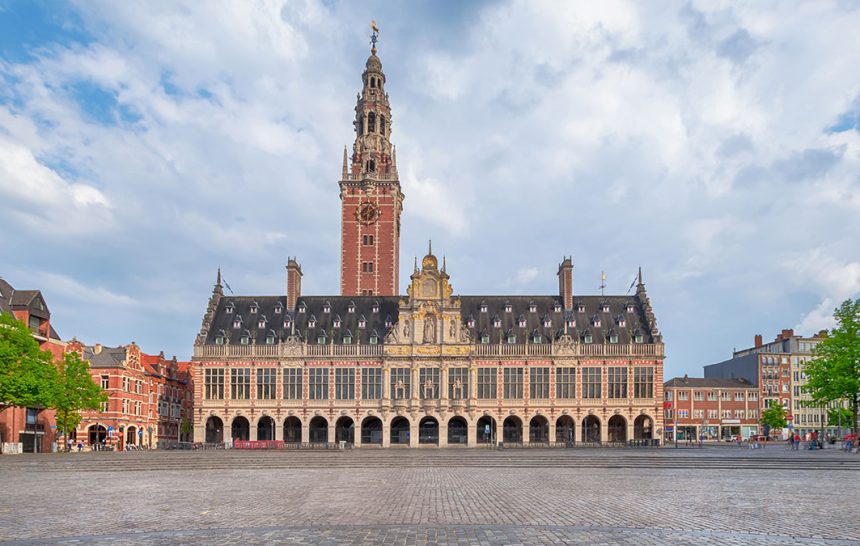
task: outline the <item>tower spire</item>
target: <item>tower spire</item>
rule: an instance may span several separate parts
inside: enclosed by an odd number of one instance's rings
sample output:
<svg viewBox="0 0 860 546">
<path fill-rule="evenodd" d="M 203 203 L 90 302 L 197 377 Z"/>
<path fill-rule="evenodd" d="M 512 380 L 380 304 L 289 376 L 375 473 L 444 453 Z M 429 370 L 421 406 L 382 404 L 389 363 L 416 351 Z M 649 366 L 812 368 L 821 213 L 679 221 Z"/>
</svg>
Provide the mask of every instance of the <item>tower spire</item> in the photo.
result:
<svg viewBox="0 0 860 546">
<path fill-rule="evenodd" d="M 372 44 L 371 51 L 372 55 L 375 55 L 377 51 L 376 46 L 378 39 L 379 29 L 375 21 L 376 20 L 372 20 L 371 25 L 372 32 L 371 37 L 371 46 Z"/>
</svg>

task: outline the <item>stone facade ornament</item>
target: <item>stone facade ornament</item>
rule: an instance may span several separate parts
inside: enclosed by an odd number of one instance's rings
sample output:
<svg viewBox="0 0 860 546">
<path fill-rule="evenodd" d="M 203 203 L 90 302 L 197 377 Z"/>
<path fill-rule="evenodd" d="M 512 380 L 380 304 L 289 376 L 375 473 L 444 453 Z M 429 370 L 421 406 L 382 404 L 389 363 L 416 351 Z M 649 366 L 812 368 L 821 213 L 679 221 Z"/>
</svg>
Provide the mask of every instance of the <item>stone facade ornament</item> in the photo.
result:
<svg viewBox="0 0 860 546">
<path fill-rule="evenodd" d="M 434 316 L 428 314 L 424 318 L 424 322 L 423 343 L 427 344 L 431 343 L 435 343 L 436 339 L 436 320 Z"/>
</svg>

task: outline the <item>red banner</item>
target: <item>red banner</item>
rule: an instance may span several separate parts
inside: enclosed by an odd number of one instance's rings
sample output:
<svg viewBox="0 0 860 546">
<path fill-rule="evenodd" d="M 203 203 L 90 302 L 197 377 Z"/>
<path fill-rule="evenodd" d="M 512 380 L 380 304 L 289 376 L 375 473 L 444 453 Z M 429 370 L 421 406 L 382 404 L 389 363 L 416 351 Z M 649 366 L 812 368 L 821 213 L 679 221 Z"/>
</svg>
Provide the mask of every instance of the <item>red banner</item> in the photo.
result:
<svg viewBox="0 0 860 546">
<path fill-rule="evenodd" d="M 234 440 L 234 449 L 284 449 L 284 442 L 275 440 L 265 441 L 250 441 Z"/>
</svg>

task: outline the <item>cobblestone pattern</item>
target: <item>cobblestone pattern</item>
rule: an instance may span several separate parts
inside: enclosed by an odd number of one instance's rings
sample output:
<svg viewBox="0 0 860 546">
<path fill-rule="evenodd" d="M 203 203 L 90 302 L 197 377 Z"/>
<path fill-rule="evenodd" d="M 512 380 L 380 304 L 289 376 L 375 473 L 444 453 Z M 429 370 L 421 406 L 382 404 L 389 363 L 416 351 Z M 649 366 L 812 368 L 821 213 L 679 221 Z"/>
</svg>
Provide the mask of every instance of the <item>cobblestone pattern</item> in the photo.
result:
<svg viewBox="0 0 860 546">
<path fill-rule="evenodd" d="M 369 465 L 364 468 L 314 468 L 198 469 L 201 461 L 217 462 L 223 453 L 187 454 L 194 468 L 169 470 L 160 465 L 168 456 L 156 453 L 142 455 L 151 459 L 152 469 L 124 472 L 122 454 L 106 458 L 101 472 L 81 470 L 85 457 L 57 459 L 52 473 L 0 459 L 0 480 L 4 491 L 0 511 L 0 540 L 22 543 L 174 543 L 253 544 L 277 542 L 346 544 L 361 543 L 421 544 L 426 543 L 483 544 L 585 543 L 596 544 L 789 544 L 793 543 L 860 544 L 859 495 L 856 470 L 804 471 L 807 458 L 796 458 L 794 471 L 739 464 L 736 470 L 673 467 L 674 457 L 661 452 L 665 466 L 644 468 L 544 468 L 538 455 L 534 467 L 445 467 L 403 468 Z M 526 451 L 505 454 L 514 460 Z"/>
</svg>

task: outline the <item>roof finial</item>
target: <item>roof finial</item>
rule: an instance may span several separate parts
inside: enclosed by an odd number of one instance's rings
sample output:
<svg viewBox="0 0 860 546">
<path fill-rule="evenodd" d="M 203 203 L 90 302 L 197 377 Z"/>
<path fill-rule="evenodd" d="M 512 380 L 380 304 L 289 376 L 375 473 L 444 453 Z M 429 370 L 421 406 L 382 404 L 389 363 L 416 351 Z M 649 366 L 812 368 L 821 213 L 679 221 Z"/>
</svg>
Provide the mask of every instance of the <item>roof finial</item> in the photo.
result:
<svg viewBox="0 0 860 546">
<path fill-rule="evenodd" d="M 416 273 L 418 272 L 417 261 L 417 257 L 418 256 L 414 257 L 414 272 Z"/>
<path fill-rule="evenodd" d="M 443 255 L 443 259 L 442 272 L 446 272 L 446 259 L 445 255 Z"/>
<path fill-rule="evenodd" d="M 344 145 L 343 158 L 343 165 L 342 169 L 343 179 L 345 180 L 347 176 L 347 147 L 348 146 Z"/>
<path fill-rule="evenodd" d="M 638 284 L 642 285 L 643 284 L 642 271 L 641 264 L 638 269 Z"/>
<path fill-rule="evenodd" d="M 430 239 L 428 239 L 428 255 L 432 255 L 432 240 Z"/>
<path fill-rule="evenodd" d="M 221 274 L 221 270 L 218 266 L 217 273 L 216 286 L 221 286 L 222 282 Z"/>
<path fill-rule="evenodd" d="M 375 21 L 376 20 L 372 20 L 371 25 L 372 32 L 371 37 L 371 43 L 372 45 L 371 52 L 374 56 L 377 52 L 376 45 L 378 39 L 379 29 Z"/>
<path fill-rule="evenodd" d="M 606 275 L 604 271 L 601 271 L 601 282 L 600 286 L 601 292 L 601 296 L 604 296 L 604 290 L 606 286 Z"/>
</svg>

